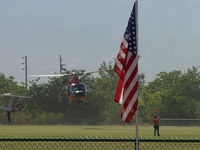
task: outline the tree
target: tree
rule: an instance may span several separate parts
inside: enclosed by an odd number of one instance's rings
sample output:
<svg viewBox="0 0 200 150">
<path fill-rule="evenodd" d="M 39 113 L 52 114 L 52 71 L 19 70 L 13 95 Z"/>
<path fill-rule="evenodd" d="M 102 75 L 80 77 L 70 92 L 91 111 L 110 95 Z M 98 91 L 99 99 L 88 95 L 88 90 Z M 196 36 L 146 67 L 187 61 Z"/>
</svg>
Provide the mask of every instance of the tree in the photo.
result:
<svg viewBox="0 0 200 150">
<path fill-rule="evenodd" d="M 167 73 L 168 72 L 162 72 L 158 74 L 156 79 L 154 81 L 150 82 L 145 86 L 141 96 L 142 98 L 143 115 L 144 119 L 148 120 L 153 117 L 152 116 L 153 112 L 152 113 L 154 107 L 157 107 L 160 111 L 160 115 L 164 118 L 198 118 L 197 114 L 200 101 L 200 75 L 197 67 L 191 67 L 193 68 L 187 70 L 187 72 L 183 73 L 179 70 L 175 70 Z"/>
</svg>

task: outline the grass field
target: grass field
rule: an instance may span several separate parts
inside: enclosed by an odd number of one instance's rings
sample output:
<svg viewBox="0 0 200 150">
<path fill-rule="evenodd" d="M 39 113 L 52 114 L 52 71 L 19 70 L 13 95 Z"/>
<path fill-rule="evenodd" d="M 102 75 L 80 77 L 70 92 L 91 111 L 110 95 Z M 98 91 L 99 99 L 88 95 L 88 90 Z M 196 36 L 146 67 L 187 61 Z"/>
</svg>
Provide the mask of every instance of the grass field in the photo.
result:
<svg viewBox="0 0 200 150">
<path fill-rule="evenodd" d="M 130 137 L 135 136 L 135 126 L 127 126 L 129 125 L 121 126 L 79 126 L 75 125 L 71 126 L 65 125 L 67 126 L 61 125 L 34 125 L 36 126 L 30 125 L 0 125 L 0 136 L 2 137 L 11 136 L 24 137 L 28 137 L 55 136 L 71 136 L 75 137 L 84 136 L 100 136 L 100 137 L 104 136 L 115 137 L 124 136 L 128 136 Z M 160 130 L 161 137 L 200 137 L 200 127 L 182 127 L 166 126 L 162 126 L 161 125 Z M 146 137 L 154 136 L 153 135 L 153 127 L 149 126 L 143 126 L 139 127 L 139 136 Z"/>
<path fill-rule="evenodd" d="M 102 138 L 123 138 L 127 135 L 127 138 L 134 138 L 135 134 L 135 127 L 126 125 L 124 126 L 80 126 L 48 125 L 44 126 L 20 125 L 0 125 L 0 139 L 4 139 L 6 138 L 10 139 L 15 138 L 15 139 L 26 138 L 30 139 L 32 138 L 36 139 L 41 138 L 48 138 L 53 139 L 61 137 L 66 137 L 82 139 Z M 0 149 L 7 150 L 28 150 L 26 149 L 33 150 L 39 149 L 44 150 L 61 150 L 65 149 L 80 150 L 100 150 L 104 149 L 115 150 L 123 150 L 121 149 L 134 150 L 134 143 L 125 141 L 125 142 L 86 142 L 68 141 L 66 142 L 54 141 L 2 141 L 0 143 Z M 167 150 L 200 150 L 200 142 L 192 143 L 182 143 L 178 142 L 174 143 L 170 142 L 140 142 L 140 150 L 156 150 L 160 149 Z M 200 127 L 173 127 L 161 126 L 160 129 L 161 136 L 159 138 L 165 139 L 169 137 L 172 137 L 176 139 L 190 139 L 190 137 L 197 137 L 200 139 Z M 153 135 L 153 128 L 150 126 L 140 126 L 139 129 L 139 137 L 149 139 L 155 138 L 151 135 Z"/>
</svg>

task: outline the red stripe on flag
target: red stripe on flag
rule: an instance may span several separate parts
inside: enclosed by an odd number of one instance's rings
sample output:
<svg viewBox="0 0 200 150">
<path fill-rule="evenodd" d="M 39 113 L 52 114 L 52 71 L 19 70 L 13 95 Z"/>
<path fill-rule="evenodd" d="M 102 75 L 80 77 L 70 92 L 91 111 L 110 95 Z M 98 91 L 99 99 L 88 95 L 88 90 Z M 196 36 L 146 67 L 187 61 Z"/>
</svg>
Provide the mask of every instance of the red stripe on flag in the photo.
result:
<svg viewBox="0 0 200 150">
<path fill-rule="evenodd" d="M 127 100 L 124 100 L 123 107 L 125 110 L 127 108 L 131 100 L 136 93 L 136 92 L 138 89 L 138 83 L 137 81 L 133 88 L 128 95 L 129 96 L 125 99 Z"/>
<path fill-rule="evenodd" d="M 121 74 L 121 71 L 119 67 L 116 65 L 115 64 L 114 69 L 118 76 L 122 75 Z"/>
<path fill-rule="evenodd" d="M 128 47 L 126 47 L 126 46 L 123 42 L 122 40 L 120 47 L 122 51 L 126 54 L 128 51 Z M 124 41 L 126 41 L 125 38 Z"/>
<path fill-rule="evenodd" d="M 125 120 L 128 124 L 132 119 L 133 116 L 137 110 L 138 103 L 138 99 L 137 99 L 134 104 L 128 115 Z"/>
<path fill-rule="evenodd" d="M 131 66 L 135 60 L 136 58 L 137 60 L 137 56 L 133 55 L 132 54 L 128 61 L 125 68 L 126 72 L 128 71 L 128 70 Z"/>
<path fill-rule="evenodd" d="M 121 96 L 123 88 L 123 80 L 119 80 L 117 89 L 115 97 L 115 102 L 119 103 L 120 101 Z"/>
<path fill-rule="evenodd" d="M 117 56 L 117 59 L 122 65 L 125 64 L 125 60 L 119 53 Z"/>
<path fill-rule="evenodd" d="M 122 66 L 123 67 L 124 66 L 126 62 L 125 58 L 128 52 L 128 50 L 124 43 L 122 41 L 120 47 L 121 48 L 118 53 L 117 58 L 116 58 L 118 62 L 115 63 L 114 69 L 118 76 L 120 77 L 122 72 L 123 68 L 119 68 Z"/>
<path fill-rule="evenodd" d="M 115 100 L 118 104 L 120 101 L 121 95 L 123 94 L 122 91 L 123 91 L 124 79 L 125 74 L 123 73 L 122 72 L 119 80 L 117 89 L 115 97 Z"/>
<path fill-rule="evenodd" d="M 137 75 L 138 69 L 138 65 L 136 65 L 136 66 L 132 72 L 131 72 L 130 76 L 126 82 L 124 86 L 125 92 L 126 90 L 129 86 L 133 80 Z"/>
</svg>

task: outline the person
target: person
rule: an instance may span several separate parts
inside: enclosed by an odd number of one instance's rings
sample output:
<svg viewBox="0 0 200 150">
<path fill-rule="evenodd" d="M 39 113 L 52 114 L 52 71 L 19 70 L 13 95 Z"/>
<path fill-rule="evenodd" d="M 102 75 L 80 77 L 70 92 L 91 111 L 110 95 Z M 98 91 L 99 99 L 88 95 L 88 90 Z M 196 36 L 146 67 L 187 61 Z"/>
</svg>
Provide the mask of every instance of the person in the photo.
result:
<svg viewBox="0 0 200 150">
<path fill-rule="evenodd" d="M 12 107 L 9 111 L 12 112 L 16 112 L 22 110 L 20 108 L 20 104 L 18 102 L 16 105 Z"/>
<path fill-rule="evenodd" d="M 75 84 L 79 84 L 80 82 L 79 78 L 78 77 L 75 73 L 73 73 L 71 78 L 69 82 L 70 84 L 74 83 Z"/>
<path fill-rule="evenodd" d="M 157 133 L 157 136 L 160 136 L 159 129 L 159 118 L 156 116 L 155 115 L 153 120 L 154 128 L 154 135 L 155 137 Z"/>
</svg>

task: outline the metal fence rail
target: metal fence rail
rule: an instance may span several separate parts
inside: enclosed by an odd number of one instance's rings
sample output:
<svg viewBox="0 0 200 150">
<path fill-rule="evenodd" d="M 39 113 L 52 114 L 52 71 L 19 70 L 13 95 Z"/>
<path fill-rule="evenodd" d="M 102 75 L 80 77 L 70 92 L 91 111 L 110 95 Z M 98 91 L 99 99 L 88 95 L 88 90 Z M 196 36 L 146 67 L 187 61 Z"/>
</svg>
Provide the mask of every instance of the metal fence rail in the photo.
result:
<svg viewBox="0 0 200 150">
<path fill-rule="evenodd" d="M 145 139 L 143 140 L 139 140 L 139 150 L 200 150 L 200 139 Z"/>
<path fill-rule="evenodd" d="M 116 139 L 118 138 L 0 138 L 0 150 L 134 150 L 135 148 L 135 139 L 127 138 L 122 138 L 124 137 Z M 200 138 L 195 138 L 193 139 L 139 139 L 139 150 L 200 150 Z"/>
</svg>

